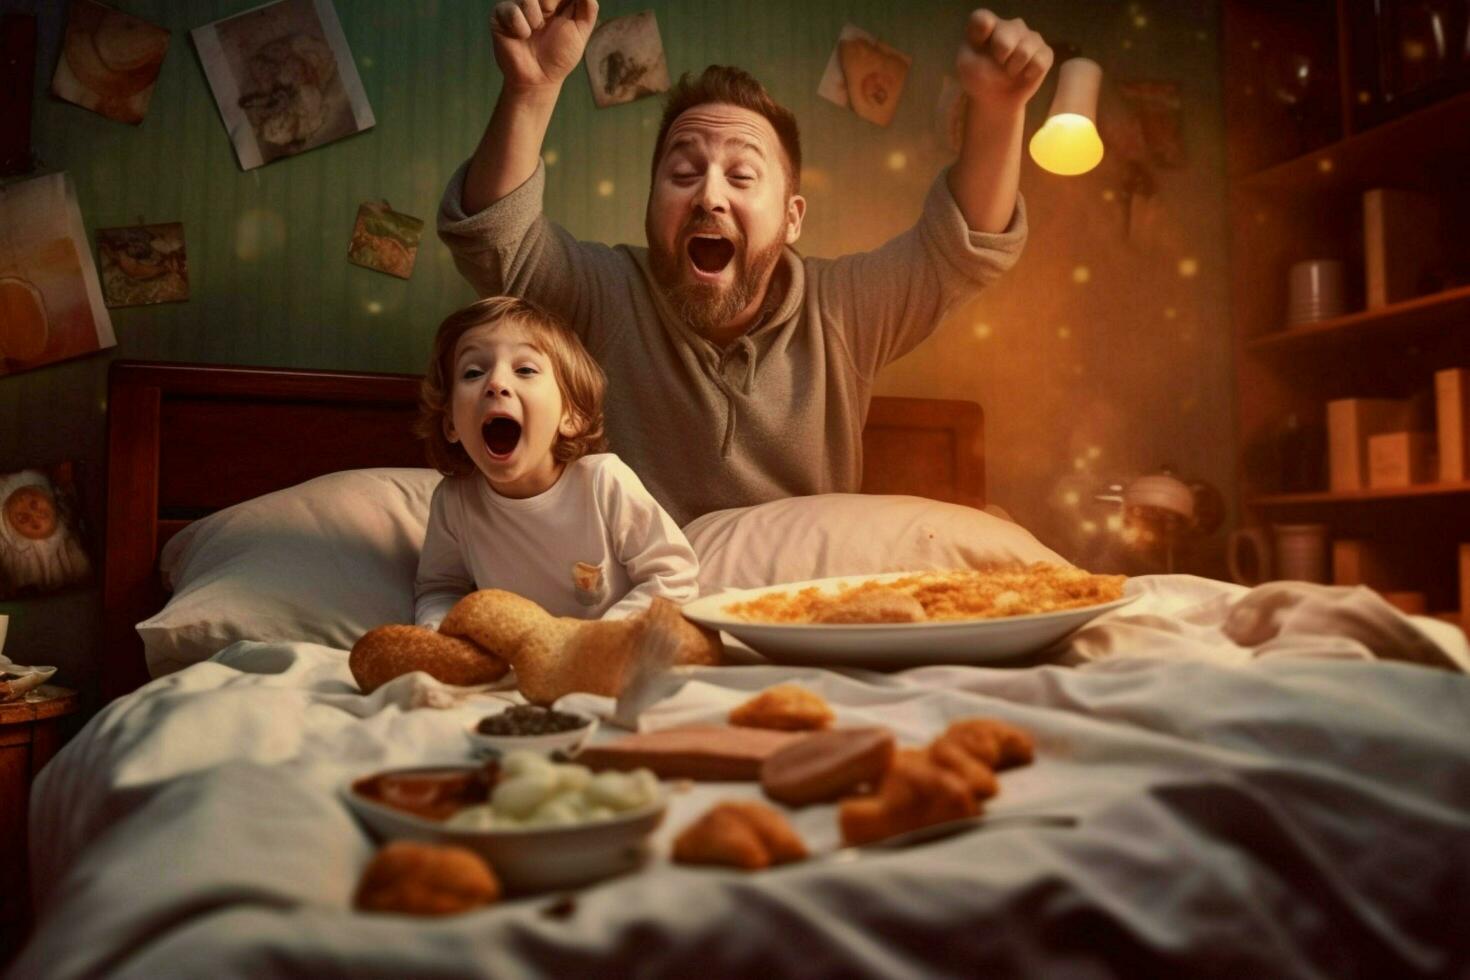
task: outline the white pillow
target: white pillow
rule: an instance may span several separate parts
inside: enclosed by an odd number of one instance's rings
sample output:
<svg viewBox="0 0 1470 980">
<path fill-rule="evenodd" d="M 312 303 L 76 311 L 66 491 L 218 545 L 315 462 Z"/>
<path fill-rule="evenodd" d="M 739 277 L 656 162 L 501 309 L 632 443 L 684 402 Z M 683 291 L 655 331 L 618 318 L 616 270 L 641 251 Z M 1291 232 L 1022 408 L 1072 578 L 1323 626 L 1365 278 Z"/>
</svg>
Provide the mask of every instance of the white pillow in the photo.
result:
<svg viewBox="0 0 1470 980">
<path fill-rule="evenodd" d="M 834 576 L 967 567 L 1007 561 L 1070 563 L 1040 543 L 1029 531 L 1014 522 L 973 508 L 908 495 L 828 494 L 787 499 L 705 514 L 683 529 L 701 561 L 699 580 L 702 595 L 730 588 L 748 588 Z"/>
<path fill-rule="evenodd" d="M 384 623 L 412 623 L 414 583 L 431 497 L 442 476 L 435 470 L 382 468 L 334 473 L 235 505 L 192 523 L 165 545 L 160 561 L 165 583 L 176 591 L 162 611 L 139 625 L 150 673 L 156 677 L 205 659 L 236 640 L 307 641 L 347 649 L 367 630 Z"/>
<path fill-rule="evenodd" d="M 334 473 L 235 505 L 192 523 L 165 545 L 160 561 L 165 583 L 175 592 L 163 610 L 138 625 L 151 675 L 157 677 L 205 659 L 237 640 L 314 642 L 346 650 L 367 630 L 385 623 L 413 623 L 414 582 L 432 495 L 442 476 L 434 470 L 379 468 Z M 975 566 L 996 561 L 1065 561 L 1017 524 L 981 510 L 910 496 L 830 494 L 782 500 L 705 514 L 683 529 L 701 561 L 701 593 L 843 575 Z"/>
</svg>

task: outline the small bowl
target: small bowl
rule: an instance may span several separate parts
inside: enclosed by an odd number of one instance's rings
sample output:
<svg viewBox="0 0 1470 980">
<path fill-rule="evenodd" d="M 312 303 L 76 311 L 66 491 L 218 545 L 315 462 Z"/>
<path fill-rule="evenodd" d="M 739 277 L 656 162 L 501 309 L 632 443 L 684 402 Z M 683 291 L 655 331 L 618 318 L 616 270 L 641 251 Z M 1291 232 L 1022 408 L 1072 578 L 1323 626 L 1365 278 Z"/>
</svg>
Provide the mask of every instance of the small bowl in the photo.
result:
<svg viewBox="0 0 1470 980">
<path fill-rule="evenodd" d="M 346 781 L 339 790 L 351 810 L 382 841 L 405 839 L 467 848 L 485 858 L 507 891 L 532 892 L 577 886 L 638 868 L 647 857 L 647 839 L 662 822 L 667 806 L 667 792 L 661 788 L 659 798 L 651 804 L 607 819 L 562 826 L 480 829 L 453 827 L 379 803 L 354 792 L 353 784 L 371 773 Z M 463 769 L 474 772 L 479 766 L 432 766 L 439 770 Z M 389 770 L 385 772 L 408 772 L 425 769 L 421 766 Z"/>
<path fill-rule="evenodd" d="M 582 749 L 598 728 L 598 717 L 579 711 L 563 711 L 562 713 L 576 716 L 584 720 L 584 725 L 574 729 L 537 735 L 494 735 L 481 733 L 476 730 L 478 721 L 467 730 L 470 741 L 478 749 L 505 753 L 518 750 L 526 750 L 546 754 L 560 751 L 571 757 Z"/>
</svg>

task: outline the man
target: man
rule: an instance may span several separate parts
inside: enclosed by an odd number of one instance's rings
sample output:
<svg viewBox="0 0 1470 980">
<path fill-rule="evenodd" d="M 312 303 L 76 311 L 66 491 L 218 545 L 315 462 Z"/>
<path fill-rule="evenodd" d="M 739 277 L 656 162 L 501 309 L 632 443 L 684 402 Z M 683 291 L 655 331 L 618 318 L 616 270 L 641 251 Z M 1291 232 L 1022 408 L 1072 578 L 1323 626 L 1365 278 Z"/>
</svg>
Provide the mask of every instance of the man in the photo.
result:
<svg viewBox="0 0 1470 980">
<path fill-rule="evenodd" d="M 563 82 L 580 61 L 597 16 L 597 0 L 569 0 L 558 15 L 556 0 L 501 2 L 492 15 L 493 44 L 505 82 L 486 131 L 471 160 L 452 176 L 441 206 L 438 229 L 462 272 L 481 295 L 511 293 L 540 303 L 570 323 L 608 374 L 607 420 L 610 444 L 682 526 L 705 512 L 797 495 L 857 491 L 862 477 L 861 435 L 876 371 L 929 336 L 945 312 L 1011 267 L 1027 235 L 1024 208 L 1017 191 L 1025 106 L 1050 68 L 1053 52 L 1020 20 L 1003 21 L 984 9 L 970 15 L 955 67 L 969 100 L 960 159 L 935 182 L 916 226 L 874 251 L 830 260 L 805 258 L 794 252 L 807 205 L 799 193 L 801 156 L 796 120 L 742 70 L 714 66 L 671 91 L 656 144 L 646 219 L 647 248 L 580 243 L 544 217 L 542 143 Z"/>
</svg>

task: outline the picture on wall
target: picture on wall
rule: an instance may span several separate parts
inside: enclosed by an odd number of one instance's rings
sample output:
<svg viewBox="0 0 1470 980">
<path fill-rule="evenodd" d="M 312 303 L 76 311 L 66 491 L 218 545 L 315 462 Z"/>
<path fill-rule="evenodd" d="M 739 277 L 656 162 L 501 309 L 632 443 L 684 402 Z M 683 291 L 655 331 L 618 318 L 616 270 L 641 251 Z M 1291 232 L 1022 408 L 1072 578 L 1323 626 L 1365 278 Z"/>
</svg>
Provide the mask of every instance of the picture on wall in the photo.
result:
<svg viewBox="0 0 1470 980">
<path fill-rule="evenodd" d="M 1123 80 L 1119 86 L 1122 97 L 1138 119 L 1151 163 L 1159 168 L 1176 169 L 1185 165 L 1186 159 L 1182 134 L 1183 118 L 1180 85 L 1176 82 L 1151 80 Z"/>
<path fill-rule="evenodd" d="M 596 28 L 588 41 L 585 58 L 595 103 L 600 108 L 626 103 L 667 91 L 671 87 L 667 64 L 654 12 L 650 10 L 605 21 Z"/>
<path fill-rule="evenodd" d="M 56 173 L 0 187 L 0 376 L 83 355 L 116 345 L 112 324 L 103 300 L 74 189 L 67 173 Z"/>
<path fill-rule="evenodd" d="M 331 0 L 281 0 L 193 30 L 191 34 L 242 169 L 250 170 L 280 158 L 294 155 L 373 127 L 375 120 Z"/>
<path fill-rule="evenodd" d="M 91 0 L 73 0 L 52 86 L 53 95 L 111 119 L 135 125 L 143 121 L 169 45 L 171 31 Z"/>
<path fill-rule="evenodd" d="M 850 109 L 861 118 L 880 126 L 888 126 L 896 113 L 912 60 L 909 56 L 883 43 L 867 32 L 851 24 L 846 24 L 840 33 L 837 45 L 830 58 L 818 87 L 818 94 L 823 98 Z"/>
<path fill-rule="evenodd" d="M 119 307 L 185 301 L 189 298 L 189 286 L 183 226 L 180 222 L 96 230 L 102 285 L 107 307 Z"/>
<path fill-rule="evenodd" d="M 393 211 L 386 201 L 363 203 L 359 209 L 348 253 L 348 260 L 354 264 L 405 279 L 411 277 L 424 224 L 422 219 Z"/>
<path fill-rule="evenodd" d="M 93 569 L 83 545 L 72 463 L 65 463 L 46 468 L 31 468 L 0 475 L 0 600 L 55 591 L 88 582 Z"/>
</svg>

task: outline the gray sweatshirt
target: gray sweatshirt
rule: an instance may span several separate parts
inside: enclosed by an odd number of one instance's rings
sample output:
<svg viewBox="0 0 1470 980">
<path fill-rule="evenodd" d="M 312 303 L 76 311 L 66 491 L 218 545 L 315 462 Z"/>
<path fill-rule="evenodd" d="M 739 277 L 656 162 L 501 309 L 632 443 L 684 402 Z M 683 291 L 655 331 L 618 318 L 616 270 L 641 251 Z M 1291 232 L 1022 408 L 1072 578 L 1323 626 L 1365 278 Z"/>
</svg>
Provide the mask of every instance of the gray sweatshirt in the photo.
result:
<svg viewBox="0 0 1470 980">
<path fill-rule="evenodd" d="M 437 228 L 460 270 L 480 295 L 512 294 L 532 300 L 566 320 L 606 372 L 609 382 L 605 408 L 610 448 L 627 463 L 681 526 L 707 512 L 800 495 L 859 491 L 862 473 L 862 434 L 876 372 L 929 336 L 946 313 L 1014 265 L 1026 237 L 1025 205 L 1020 199 L 1009 228 L 999 235 L 969 231 L 942 172 L 935 181 L 916 225 L 875 250 L 831 259 L 805 258 L 788 246 L 773 277 L 766 314 L 755 327 L 723 349 L 694 332 L 672 311 L 654 281 L 646 247 L 580 242 L 543 215 L 544 165 L 518 189 L 473 216 L 461 209 L 465 165 L 453 174 L 442 200 Z"/>
</svg>

